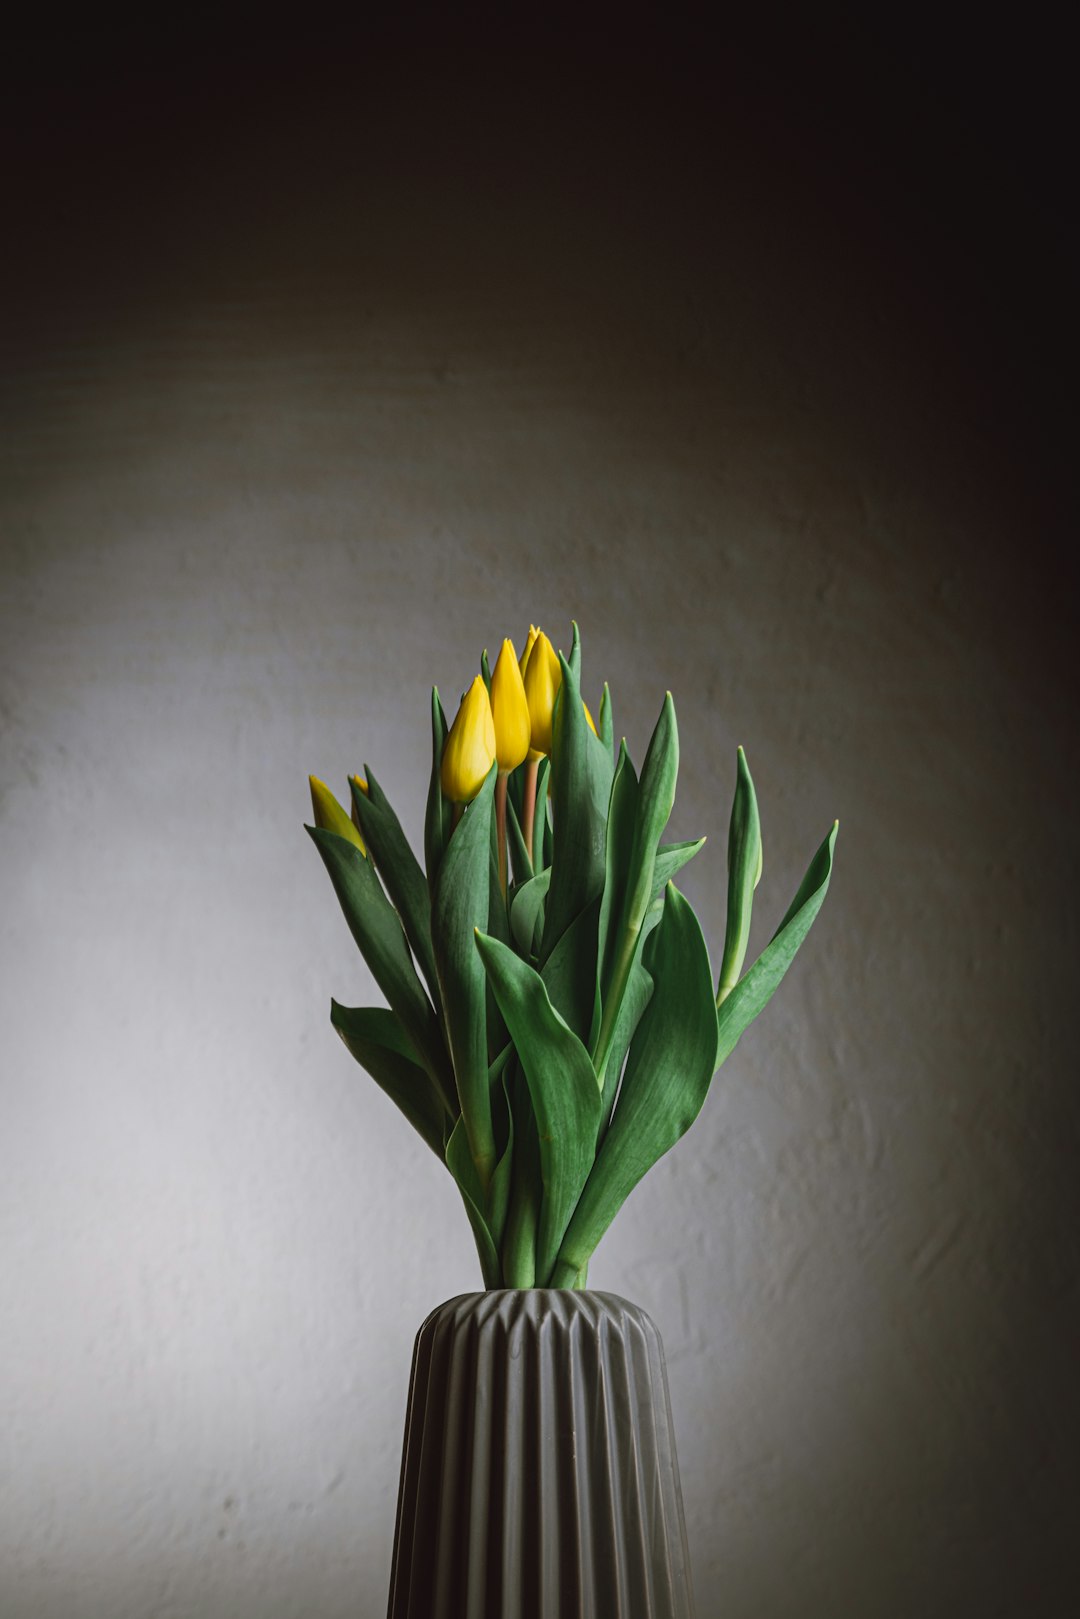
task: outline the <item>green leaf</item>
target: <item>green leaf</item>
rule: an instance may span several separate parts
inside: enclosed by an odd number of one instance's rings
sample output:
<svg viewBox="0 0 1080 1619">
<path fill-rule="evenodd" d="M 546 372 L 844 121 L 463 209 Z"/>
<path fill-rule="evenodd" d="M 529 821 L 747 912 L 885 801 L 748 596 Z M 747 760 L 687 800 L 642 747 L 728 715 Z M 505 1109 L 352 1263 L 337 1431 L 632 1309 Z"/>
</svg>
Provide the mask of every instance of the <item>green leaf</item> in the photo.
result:
<svg viewBox="0 0 1080 1619">
<path fill-rule="evenodd" d="M 416 1051 L 443 1094 L 449 1110 L 454 1113 L 454 1087 L 437 1018 L 417 976 L 400 920 L 387 898 L 372 865 L 353 843 L 338 835 L 320 828 L 307 827 L 328 871 L 348 926 L 375 980 L 405 1030 Z"/>
<path fill-rule="evenodd" d="M 600 740 L 610 755 L 613 749 L 613 717 L 610 693 L 608 684 L 604 682 L 597 721 Z"/>
<path fill-rule="evenodd" d="M 429 891 L 433 895 L 435 881 L 449 835 L 450 815 L 441 790 L 441 761 L 447 735 L 447 725 L 437 689 L 433 687 L 431 705 L 432 747 L 432 762 L 426 807 L 424 837 L 425 861 Z"/>
<path fill-rule="evenodd" d="M 540 961 L 545 960 L 570 924 L 602 893 L 604 883 L 605 831 L 612 780 L 611 760 L 585 720 L 576 676 L 565 658 L 560 656 L 562 682 L 557 701 L 553 730 L 552 763 L 554 829 L 551 885 L 546 910 Z"/>
<path fill-rule="evenodd" d="M 667 883 L 705 846 L 706 838 L 659 846 L 654 865 L 653 892 L 643 925 L 643 930 L 647 935 L 659 923 L 662 914 Z"/>
<path fill-rule="evenodd" d="M 501 1286 L 501 1272 L 497 1250 L 483 1210 L 486 1194 L 479 1181 L 463 1116 L 457 1122 L 447 1142 L 445 1156 L 446 1164 L 458 1186 L 474 1236 L 485 1287 L 492 1290 Z"/>
<path fill-rule="evenodd" d="M 432 935 L 446 1029 L 464 1125 L 481 1188 L 485 1194 L 496 1160 L 488 1070 L 489 1063 L 486 1018 L 487 980 L 474 948 L 474 930 L 488 927 L 491 872 L 491 827 L 496 769 L 493 765 L 478 795 L 466 809 L 450 839 L 438 873 L 432 907 Z"/>
<path fill-rule="evenodd" d="M 612 979 L 618 941 L 617 930 L 622 902 L 628 888 L 638 801 L 638 782 L 624 739 L 621 744 L 610 795 L 605 836 L 605 876 L 598 930 L 598 974 L 602 1005 L 606 1000 Z"/>
<path fill-rule="evenodd" d="M 737 779 L 730 820 L 727 857 L 728 871 L 727 910 L 725 944 L 716 997 L 718 1005 L 730 994 L 738 980 L 745 957 L 750 931 L 754 889 L 760 876 L 762 847 L 759 814 L 754 787 L 743 748 L 737 749 Z"/>
<path fill-rule="evenodd" d="M 512 1073 L 512 1065 L 509 1060 L 513 1053 L 513 1045 L 508 1042 L 489 1067 L 489 1087 L 496 1113 L 496 1139 L 502 1143 L 497 1164 L 488 1187 L 484 1208 L 485 1217 L 496 1251 L 501 1250 L 504 1233 L 511 1189 L 514 1155 L 514 1120 L 510 1099 L 509 1079 Z"/>
<path fill-rule="evenodd" d="M 596 933 L 600 901 L 598 896 L 565 930 L 541 970 L 541 976 L 553 1006 L 587 1048 L 595 1036 L 599 1020 L 599 998 L 596 969 Z"/>
<path fill-rule="evenodd" d="M 537 1238 L 536 1278 L 538 1286 L 548 1285 L 548 1277 L 569 1219 L 592 1165 L 601 1106 L 596 1076 L 583 1045 L 552 1006 L 542 979 L 530 966 L 496 940 L 477 935 L 478 952 L 491 981 L 525 1075 L 537 1123 L 543 1192 Z"/>
<path fill-rule="evenodd" d="M 531 952 L 538 924 L 542 919 L 542 914 L 550 880 L 550 869 L 530 878 L 516 887 L 512 893 L 510 905 L 510 923 L 512 936 L 520 954 L 527 958 Z"/>
<path fill-rule="evenodd" d="M 838 823 L 834 825 L 817 851 L 791 904 L 773 938 L 754 964 L 720 1004 L 717 1011 L 717 1046 L 715 1064 L 717 1069 L 734 1048 L 744 1031 L 763 1009 L 779 985 L 807 934 L 823 903 L 830 881 Z"/>
<path fill-rule="evenodd" d="M 537 873 L 550 869 L 552 852 L 551 845 L 552 840 L 550 816 L 548 810 L 548 791 L 550 779 L 551 763 L 547 755 L 538 762 L 533 838 L 532 861 L 533 870 Z"/>
<path fill-rule="evenodd" d="M 451 1121 L 442 1098 L 430 1077 L 421 1065 L 395 1014 L 386 1008 L 347 1008 L 331 1000 L 331 1022 L 348 1050 L 396 1105 L 440 1160 L 444 1162 L 444 1144 Z"/>
<path fill-rule="evenodd" d="M 508 791 L 506 822 L 511 872 L 515 883 L 521 888 L 533 875 L 532 856 L 526 848 L 517 808 Z M 517 772 L 511 774 L 511 780 Z"/>
<path fill-rule="evenodd" d="M 581 652 L 579 628 L 576 621 L 572 621 L 572 643 L 570 653 L 566 661 L 573 672 L 576 681 L 580 684 L 580 672 Z"/>
<path fill-rule="evenodd" d="M 633 1039 L 611 1122 L 562 1243 L 551 1286 L 568 1285 L 584 1266 L 627 1196 L 640 1179 L 685 1133 L 701 1109 L 712 1078 L 715 1046 L 712 976 L 706 945 L 693 910 L 675 888 L 668 885 L 662 920 L 650 939 L 646 964 L 656 986 Z"/>
<path fill-rule="evenodd" d="M 635 962 L 632 967 L 616 1020 L 610 1048 L 611 1053 L 604 1077 L 603 1092 L 604 1108 L 602 1118 L 602 1131 L 606 1130 L 615 1102 L 619 1079 L 628 1050 L 654 990 L 654 979 L 641 962 Z"/>
<path fill-rule="evenodd" d="M 499 870 L 495 814 L 491 818 L 492 840 L 489 879 L 489 899 L 487 923 L 484 930 L 508 946 L 511 941 L 507 901 L 502 891 Z M 486 992 L 487 1054 L 490 1062 L 507 1042 L 507 1032 L 489 983 Z"/>
<path fill-rule="evenodd" d="M 658 843 L 669 817 L 674 798 L 679 756 L 677 727 L 672 699 L 668 692 L 649 745 L 637 788 L 633 833 L 625 881 L 621 886 L 617 919 L 613 910 L 605 941 L 605 963 L 602 987 L 602 1020 L 594 1051 L 594 1064 L 603 1084 L 612 1059 L 614 1035 L 622 1002 L 633 967 L 640 959 L 645 940 L 645 921 L 653 893 L 653 883 Z"/>
<path fill-rule="evenodd" d="M 350 784 L 361 829 L 389 896 L 397 910 L 415 959 L 437 1004 L 439 992 L 432 945 L 430 921 L 431 900 L 426 878 L 406 838 L 396 815 L 369 767 L 365 764 L 366 794 L 350 779 Z"/>
</svg>

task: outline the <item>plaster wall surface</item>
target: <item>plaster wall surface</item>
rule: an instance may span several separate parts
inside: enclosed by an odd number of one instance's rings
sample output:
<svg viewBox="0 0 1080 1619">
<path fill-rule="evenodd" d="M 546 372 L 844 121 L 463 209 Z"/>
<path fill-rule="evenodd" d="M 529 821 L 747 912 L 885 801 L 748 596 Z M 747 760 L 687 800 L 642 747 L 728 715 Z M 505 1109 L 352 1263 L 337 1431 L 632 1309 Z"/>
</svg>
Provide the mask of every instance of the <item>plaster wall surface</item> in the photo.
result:
<svg viewBox="0 0 1080 1619">
<path fill-rule="evenodd" d="M 718 962 L 724 923 L 725 841 L 737 743 L 747 747 L 762 810 L 765 858 L 751 949 L 764 945 L 833 817 L 841 820 L 834 887 L 779 995 L 720 1072 L 697 1125 L 634 1193 L 596 1255 L 590 1282 L 645 1306 L 665 1337 L 699 1607 L 705 1619 L 1064 1614 L 1077 1594 L 1066 1538 L 1076 1516 L 1076 1066 L 1064 1019 L 1074 991 L 1071 662 L 1049 505 L 1024 505 L 1036 475 L 926 266 L 889 256 L 889 216 L 860 236 L 846 198 L 752 141 L 708 144 L 622 97 L 568 96 L 557 119 L 534 83 L 454 89 L 435 71 L 386 86 L 370 63 L 347 98 L 339 85 L 246 118 L 211 100 L 194 122 L 157 124 L 155 159 L 102 171 L 69 136 L 70 173 L 20 305 L 3 395 L 0 801 L 0 1215 L 5 1303 L 0 1349 L 0 1612 L 8 1619 L 364 1619 L 384 1611 L 411 1339 L 432 1305 L 481 1281 L 454 1185 L 329 1030 L 328 1002 L 377 999 L 305 834 L 308 771 L 336 785 L 369 762 L 419 847 L 432 682 L 452 707 L 487 648 L 539 621 L 563 646 L 579 621 L 589 704 L 610 681 L 617 725 L 639 762 L 666 688 L 676 697 L 683 761 L 671 836 L 710 838 L 684 880 Z"/>
</svg>

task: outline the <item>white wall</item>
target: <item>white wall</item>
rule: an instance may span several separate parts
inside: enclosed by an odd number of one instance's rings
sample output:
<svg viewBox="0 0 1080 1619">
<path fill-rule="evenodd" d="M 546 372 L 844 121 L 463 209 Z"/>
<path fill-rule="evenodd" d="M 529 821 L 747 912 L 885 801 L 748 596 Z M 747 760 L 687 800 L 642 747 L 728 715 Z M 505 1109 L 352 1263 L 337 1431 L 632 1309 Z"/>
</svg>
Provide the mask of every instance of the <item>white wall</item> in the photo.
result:
<svg viewBox="0 0 1080 1619">
<path fill-rule="evenodd" d="M 455 1188 L 329 1030 L 328 1003 L 373 994 L 306 835 L 308 771 L 335 783 L 369 762 L 419 841 L 432 681 L 452 705 L 481 652 L 537 620 L 565 645 L 571 616 L 581 623 L 587 693 L 611 681 L 617 724 L 639 759 L 666 687 L 675 693 L 684 757 L 673 835 L 710 837 L 686 882 L 718 961 L 734 748 L 746 745 L 762 806 L 766 864 L 754 942 L 764 942 L 834 815 L 842 821 L 833 892 L 789 980 L 721 1073 L 696 1128 L 636 1191 L 596 1256 L 590 1282 L 644 1304 L 666 1343 L 702 1619 L 1057 1613 L 1075 1485 L 1073 1156 L 1073 1060 L 1056 1016 L 1072 992 L 1066 661 L 1042 511 L 1020 526 L 1027 475 L 927 281 L 854 236 L 788 158 L 694 146 L 616 97 L 611 123 L 582 95 L 554 121 L 545 98 L 398 75 L 391 91 L 369 64 L 357 89 L 208 123 L 163 120 L 166 164 L 98 172 L 67 131 L 75 173 L 20 306 L 5 396 L 0 715 L 3 1332 L 0 1336 L 0 1609 L 7 1619 L 358 1619 L 384 1610 L 411 1338 L 430 1306 L 481 1284 Z"/>
</svg>

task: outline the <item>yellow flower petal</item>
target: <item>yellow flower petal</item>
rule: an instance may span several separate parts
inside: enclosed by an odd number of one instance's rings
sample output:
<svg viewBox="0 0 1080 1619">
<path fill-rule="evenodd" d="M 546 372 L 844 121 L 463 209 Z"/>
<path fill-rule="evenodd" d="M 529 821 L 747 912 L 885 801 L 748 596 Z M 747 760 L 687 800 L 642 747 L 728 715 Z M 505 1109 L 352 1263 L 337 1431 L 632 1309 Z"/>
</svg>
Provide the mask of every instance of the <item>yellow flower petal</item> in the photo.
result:
<svg viewBox="0 0 1080 1619">
<path fill-rule="evenodd" d="M 528 635 L 519 664 L 519 668 L 523 678 L 529 658 L 537 637 L 537 627 L 531 624 Z"/>
<path fill-rule="evenodd" d="M 543 631 L 538 631 L 524 672 L 524 687 L 531 723 L 531 756 L 538 757 L 551 752 L 552 740 L 552 720 L 555 702 L 561 683 L 561 670 L 557 656 L 549 639 Z"/>
<path fill-rule="evenodd" d="M 444 796 L 453 802 L 469 803 L 479 791 L 496 757 L 495 730 L 489 698 L 482 677 L 477 675 L 462 701 L 446 741 L 441 763 L 441 786 Z"/>
<path fill-rule="evenodd" d="M 515 769 L 526 757 L 530 747 L 531 725 L 528 705 L 521 673 L 512 642 L 505 638 L 492 675 L 490 697 L 496 742 L 496 755 L 500 772 L 505 773 Z"/>
<path fill-rule="evenodd" d="M 327 830 L 345 838 L 356 846 L 365 857 L 367 852 L 362 836 L 350 817 L 338 802 L 326 784 L 314 776 L 310 776 L 309 780 L 315 824 L 320 828 Z"/>
</svg>

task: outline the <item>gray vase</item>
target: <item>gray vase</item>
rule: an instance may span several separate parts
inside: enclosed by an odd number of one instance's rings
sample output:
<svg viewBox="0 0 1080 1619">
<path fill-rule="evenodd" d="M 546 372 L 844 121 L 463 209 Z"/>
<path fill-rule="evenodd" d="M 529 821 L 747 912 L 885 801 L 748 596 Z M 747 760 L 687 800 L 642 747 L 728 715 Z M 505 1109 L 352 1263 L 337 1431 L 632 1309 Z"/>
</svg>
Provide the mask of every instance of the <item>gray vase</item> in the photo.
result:
<svg viewBox="0 0 1080 1619">
<path fill-rule="evenodd" d="M 390 1619 L 690 1619 L 693 1607 L 678 1467 L 662 1346 L 658 1331 L 644 1311 L 617 1296 L 601 1292 L 537 1289 L 491 1291 L 455 1297 L 431 1313 L 416 1337 L 408 1402 L 388 1612 Z"/>
</svg>

